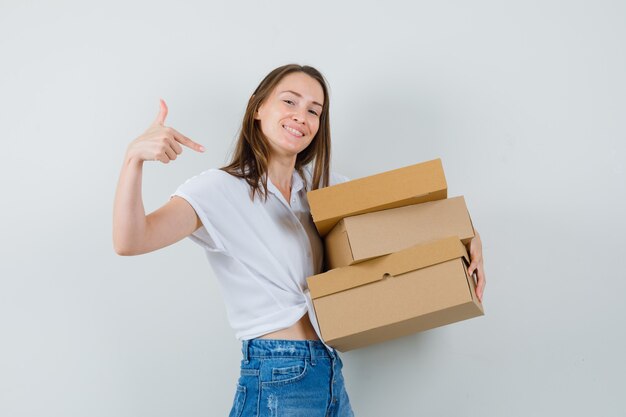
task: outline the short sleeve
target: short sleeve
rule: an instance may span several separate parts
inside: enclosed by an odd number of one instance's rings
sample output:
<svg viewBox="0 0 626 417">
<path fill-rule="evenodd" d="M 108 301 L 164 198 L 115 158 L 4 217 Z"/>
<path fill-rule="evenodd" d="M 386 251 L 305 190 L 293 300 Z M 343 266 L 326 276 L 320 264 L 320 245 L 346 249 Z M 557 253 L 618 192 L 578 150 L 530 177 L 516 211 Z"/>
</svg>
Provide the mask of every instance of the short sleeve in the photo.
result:
<svg viewBox="0 0 626 417">
<path fill-rule="evenodd" d="M 221 196 L 222 194 L 219 182 L 220 176 L 216 169 L 210 169 L 188 179 L 183 183 L 170 195 L 170 199 L 175 196 L 185 199 L 193 208 L 204 225 L 195 231 L 188 237 L 193 241 L 201 246 L 205 249 L 212 252 L 224 252 L 225 248 L 222 237 L 215 225 L 214 213 L 218 213 L 220 210 Z"/>
</svg>

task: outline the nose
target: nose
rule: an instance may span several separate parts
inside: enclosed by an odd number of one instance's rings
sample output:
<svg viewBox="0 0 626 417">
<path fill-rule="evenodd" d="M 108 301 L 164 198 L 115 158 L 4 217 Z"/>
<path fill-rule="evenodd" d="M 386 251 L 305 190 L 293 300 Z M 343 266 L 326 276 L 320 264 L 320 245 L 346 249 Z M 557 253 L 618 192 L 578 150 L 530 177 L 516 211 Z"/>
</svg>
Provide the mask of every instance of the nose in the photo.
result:
<svg viewBox="0 0 626 417">
<path fill-rule="evenodd" d="M 295 110 L 294 114 L 293 115 L 293 120 L 298 122 L 299 123 L 304 123 L 306 119 L 305 118 L 301 113 L 301 110 Z"/>
</svg>

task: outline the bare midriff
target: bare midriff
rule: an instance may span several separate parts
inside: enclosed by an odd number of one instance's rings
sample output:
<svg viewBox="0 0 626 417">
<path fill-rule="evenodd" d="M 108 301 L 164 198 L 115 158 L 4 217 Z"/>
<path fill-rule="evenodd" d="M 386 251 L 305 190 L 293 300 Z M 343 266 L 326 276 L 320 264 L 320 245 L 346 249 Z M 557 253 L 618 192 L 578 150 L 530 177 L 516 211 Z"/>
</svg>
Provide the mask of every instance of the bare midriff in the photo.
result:
<svg viewBox="0 0 626 417">
<path fill-rule="evenodd" d="M 308 313 L 307 312 L 300 320 L 290 327 L 266 334 L 257 338 L 260 339 L 273 339 L 296 340 L 320 340 L 310 321 Z"/>
</svg>

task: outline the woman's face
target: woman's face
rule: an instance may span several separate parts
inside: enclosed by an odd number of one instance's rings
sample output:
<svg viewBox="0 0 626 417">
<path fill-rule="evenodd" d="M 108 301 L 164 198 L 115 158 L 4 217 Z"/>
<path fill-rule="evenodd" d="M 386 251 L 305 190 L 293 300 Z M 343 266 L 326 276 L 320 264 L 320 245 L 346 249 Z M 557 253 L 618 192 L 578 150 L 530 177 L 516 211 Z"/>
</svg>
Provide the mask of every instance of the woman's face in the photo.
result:
<svg viewBox="0 0 626 417">
<path fill-rule="evenodd" d="M 306 148 L 311 142 L 317 133 L 324 100 L 323 89 L 317 80 L 302 72 L 294 72 L 285 76 L 277 85 L 272 92 L 258 108 L 254 118 L 260 121 L 262 131 L 268 139 L 273 155 L 293 157 Z"/>
</svg>

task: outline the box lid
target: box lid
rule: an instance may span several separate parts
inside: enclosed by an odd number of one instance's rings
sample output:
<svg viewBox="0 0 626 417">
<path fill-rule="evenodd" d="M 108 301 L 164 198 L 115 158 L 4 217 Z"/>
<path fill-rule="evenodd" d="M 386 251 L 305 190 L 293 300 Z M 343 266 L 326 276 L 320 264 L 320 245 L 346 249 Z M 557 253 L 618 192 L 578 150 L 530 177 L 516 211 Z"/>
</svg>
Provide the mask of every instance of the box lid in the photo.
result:
<svg viewBox="0 0 626 417">
<path fill-rule="evenodd" d="M 325 236 L 342 218 L 355 215 L 430 201 L 445 199 L 447 195 L 447 185 L 440 158 L 429 161 L 357 179 L 332 186 L 310 191 L 307 196 L 313 220 L 321 236 Z"/>
<path fill-rule="evenodd" d="M 321 274 L 308 277 L 307 281 L 312 299 L 316 299 L 355 287 L 382 280 L 386 276 L 396 276 L 408 272 L 462 257 L 469 264 L 469 259 L 466 249 L 458 237 L 451 237 L 415 246 L 396 252 L 353 265 L 334 269 Z"/>
</svg>

